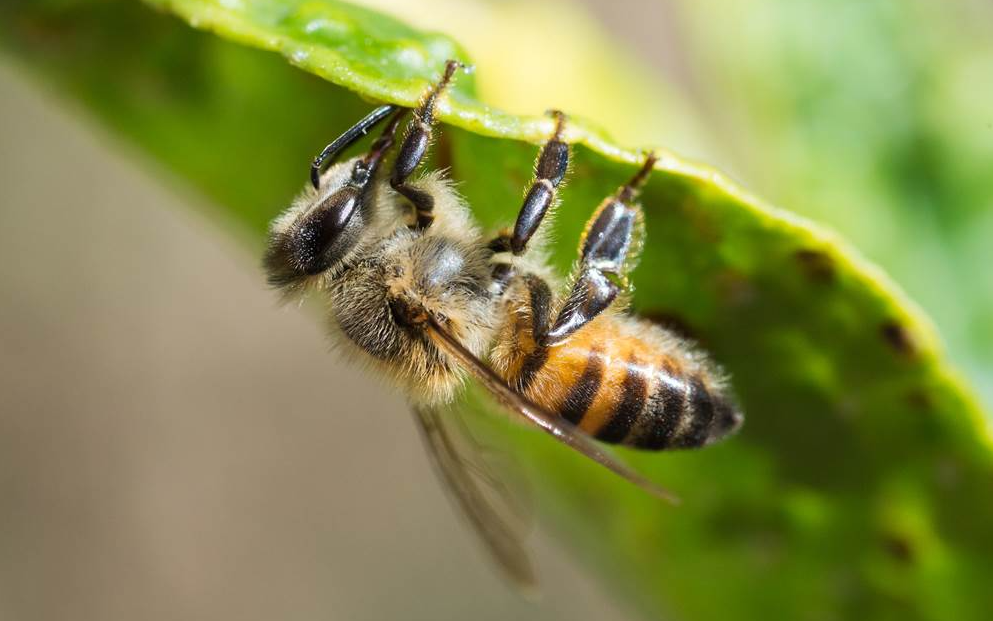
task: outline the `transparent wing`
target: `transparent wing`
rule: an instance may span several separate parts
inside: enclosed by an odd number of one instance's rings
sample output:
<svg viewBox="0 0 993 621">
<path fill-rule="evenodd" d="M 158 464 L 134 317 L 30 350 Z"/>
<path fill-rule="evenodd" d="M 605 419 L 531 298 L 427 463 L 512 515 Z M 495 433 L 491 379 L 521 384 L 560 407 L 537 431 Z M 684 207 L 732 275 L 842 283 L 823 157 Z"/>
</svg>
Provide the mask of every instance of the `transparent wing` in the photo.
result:
<svg viewBox="0 0 993 621">
<path fill-rule="evenodd" d="M 440 349 L 460 362 L 466 370 L 506 406 L 560 441 L 657 497 L 676 505 L 680 502 L 673 493 L 661 487 L 632 470 L 600 447 L 594 440 L 567 421 L 545 410 L 511 388 L 488 366 L 481 361 L 448 332 L 435 318 L 428 315 L 425 323 L 432 340 Z"/>
<path fill-rule="evenodd" d="M 465 429 L 459 429 L 450 424 L 452 419 L 436 408 L 416 407 L 414 411 L 416 422 L 438 475 L 455 503 L 474 528 L 497 563 L 517 586 L 531 592 L 536 586 L 536 578 L 532 563 L 523 543 L 524 519 L 521 506 L 507 485 L 492 473 L 477 451 L 467 451 L 461 444 L 466 441 L 475 444 Z"/>
</svg>

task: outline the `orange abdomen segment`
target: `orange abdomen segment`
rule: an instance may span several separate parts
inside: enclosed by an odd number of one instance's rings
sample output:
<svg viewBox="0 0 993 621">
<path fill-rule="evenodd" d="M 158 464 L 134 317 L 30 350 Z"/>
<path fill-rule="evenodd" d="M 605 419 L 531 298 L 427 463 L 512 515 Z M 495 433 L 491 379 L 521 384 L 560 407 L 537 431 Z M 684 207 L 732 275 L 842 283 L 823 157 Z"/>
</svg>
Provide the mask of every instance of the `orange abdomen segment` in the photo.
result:
<svg viewBox="0 0 993 621">
<path fill-rule="evenodd" d="M 624 317 L 603 316 L 594 320 L 561 345 L 545 348 L 536 347 L 529 333 L 515 335 L 520 354 L 506 369 L 506 379 L 532 400 L 565 418 L 590 435 L 604 442 L 619 443 L 646 449 L 685 448 L 702 446 L 728 434 L 740 425 L 741 415 L 726 396 L 707 366 L 688 359 L 684 351 L 665 351 L 662 345 L 675 341 L 656 326 Z M 528 322 L 517 322 L 518 331 L 530 332 Z"/>
</svg>

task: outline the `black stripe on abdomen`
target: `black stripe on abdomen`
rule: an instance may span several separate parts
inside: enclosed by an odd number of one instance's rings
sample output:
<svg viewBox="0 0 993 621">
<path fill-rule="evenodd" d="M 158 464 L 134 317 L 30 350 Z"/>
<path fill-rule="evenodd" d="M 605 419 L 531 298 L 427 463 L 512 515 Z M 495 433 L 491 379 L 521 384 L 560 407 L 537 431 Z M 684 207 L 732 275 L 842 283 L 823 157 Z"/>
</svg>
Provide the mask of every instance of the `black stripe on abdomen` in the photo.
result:
<svg viewBox="0 0 993 621">
<path fill-rule="evenodd" d="M 636 367 L 636 361 L 632 359 L 626 363 L 626 374 L 621 389 L 622 397 L 621 401 L 610 415 L 609 421 L 596 433 L 596 438 L 602 441 L 610 443 L 618 443 L 624 440 L 633 428 L 644 408 L 648 395 L 648 385 L 643 372 Z"/>
<path fill-rule="evenodd" d="M 709 391 L 699 378 L 690 379 L 691 392 L 689 402 L 689 410 L 690 422 L 689 426 L 676 440 L 674 445 L 683 448 L 693 448 L 702 446 L 707 440 L 714 417 L 714 404 Z"/>
<path fill-rule="evenodd" d="M 582 375 L 572 387 L 564 400 L 559 413 L 567 420 L 576 425 L 580 423 L 592 404 L 601 386 L 604 372 L 604 366 L 602 357 L 598 351 L 593 350 L 588 353 L 587 363 Z"/>
<path fill-rule="evenodd" d="M 526 391 L 532 384 L 537 374 L 543 367 L 547 361 L 549 353 L 547 348 L 539 347 L 524 357 L 516 383 L 520 391 Z"/>
<path fill-rule="evenodd" d="M 660 377 L 649 399 L 648 406 L 637 426 L 639 430 L 638 435 L 629 442 L 632 446 L 650 450 L 660 450 L 672 447 L 675 433 L 686 414 L 687 387 L 683 381 L 676 378 L 665 370 L 666 377 Z"/>
</svg>

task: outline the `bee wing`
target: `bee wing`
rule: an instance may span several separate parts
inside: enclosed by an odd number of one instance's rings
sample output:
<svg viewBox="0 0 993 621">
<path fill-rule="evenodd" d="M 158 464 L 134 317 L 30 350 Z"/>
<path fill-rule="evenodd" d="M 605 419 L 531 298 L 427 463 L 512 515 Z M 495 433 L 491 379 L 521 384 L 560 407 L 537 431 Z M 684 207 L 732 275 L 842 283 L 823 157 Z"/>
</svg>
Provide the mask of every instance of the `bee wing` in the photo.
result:
<svg viewBox="0 0 993 621">
<path fill-rule="evenodd" d="M 465 451 L 461 451 L 452 432 L 459 433 L 448 425 L 442 412 L 435 408 L 415 407 L 414 412 L 419 430 L 439 477 L 455 502 L 472 525 L 497 563 L 517 586 L 527 591 L 536 588 L 536 578 L 530 558 L 524 546 L 520 532 L 511 521 L 507 509 L 516 514 L 509 491 L 499 479 L 492 477 L 485 465 L 473 460 Z"/>
<path fill-rule="evenodd" d="M 657 497 L 676 505 L 680 501 L 674 494 L 637 473 L 608 453 L 586 434 L 567 421 L 545 410 L 513 389 L 488 366 L 481 361 L 454 337 L 432 316 L 427 316 L 426 325 L 434 343 L 444 352 L 456 359 L 476 379 L 481 383 L 503 404 L 560 441 Z"/>
</svg>

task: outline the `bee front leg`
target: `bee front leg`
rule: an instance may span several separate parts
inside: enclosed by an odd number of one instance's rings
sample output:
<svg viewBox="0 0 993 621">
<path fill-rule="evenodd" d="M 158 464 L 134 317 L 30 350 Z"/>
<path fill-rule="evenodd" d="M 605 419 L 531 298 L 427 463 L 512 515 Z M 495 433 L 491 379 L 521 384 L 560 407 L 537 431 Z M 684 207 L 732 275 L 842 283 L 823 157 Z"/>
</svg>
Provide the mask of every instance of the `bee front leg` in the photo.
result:
<svg viewBox="0 0 993 621">
<path fill-rule="evenodd" d="M 569 146 L 562 139 L 566 117 L 561 111 L 554 110 L 549 113 L 556 119 L 556 127 L 553 135 L 542 147 L 535 165 L 535 178 L 524 200 L 512 232 L 506 231 L 497 236 L 488 246 L 495 252 L 511 252 L 516 256 L 523 254 L 529 241 L 537 230 L 554 202 L 558 187 L 567 173 L 569 158 Z"/>
<path fill-rule="evenodd" d="M 550 330 L 539 339 L 543 345 L 551 346 L 562 342 L 610 306 L 621 291 L 629 287 L 628 275 L 635 266 L 644 242 L 644 218 L 640 206 L 634 201 L 640 188 L 646 181 L 658 158 L 650 153 L 639 172 L 613 195 L 604 200 L 595 212 L 588 223 L 581 241 L 579 262 L 572 289 Z"/>
<path fill-rule="evenodd" d="M 448 60 L 442 79 L 429 92 L 420 106 L 414 114 L 398 153 L 390 181 L 391 187 L 409 200 L 415 209 L 417 220 L 416 228 L 427 228 L 434 220 L 433 213 L 434 200 L 430 193 L 407 183 L 408 177 L 413 173 L 423 160 L 431 141 L 434 126 L 436 122 L 434 116 L 437 99 L 449 85 L 457 69 L 464 67 L 460 61 Z"/>
<path fill-rule="evenodd" d="M 396 106 L 388 104 L 378 107 L 325 147 L 322 151 L 314 160 L 311 166 L 310 177 L 313 188 L 320 191 L 320 179 L 324 165 L 333 163 L 342 152 L 363 137 L 374 127 L 387 119 L 390 115 L 394 115 L 394 120 L 402 111 Z M 391 137 L 396 123 L 392 123 L 392 129 L 387 130 Z"/>
</svg>

